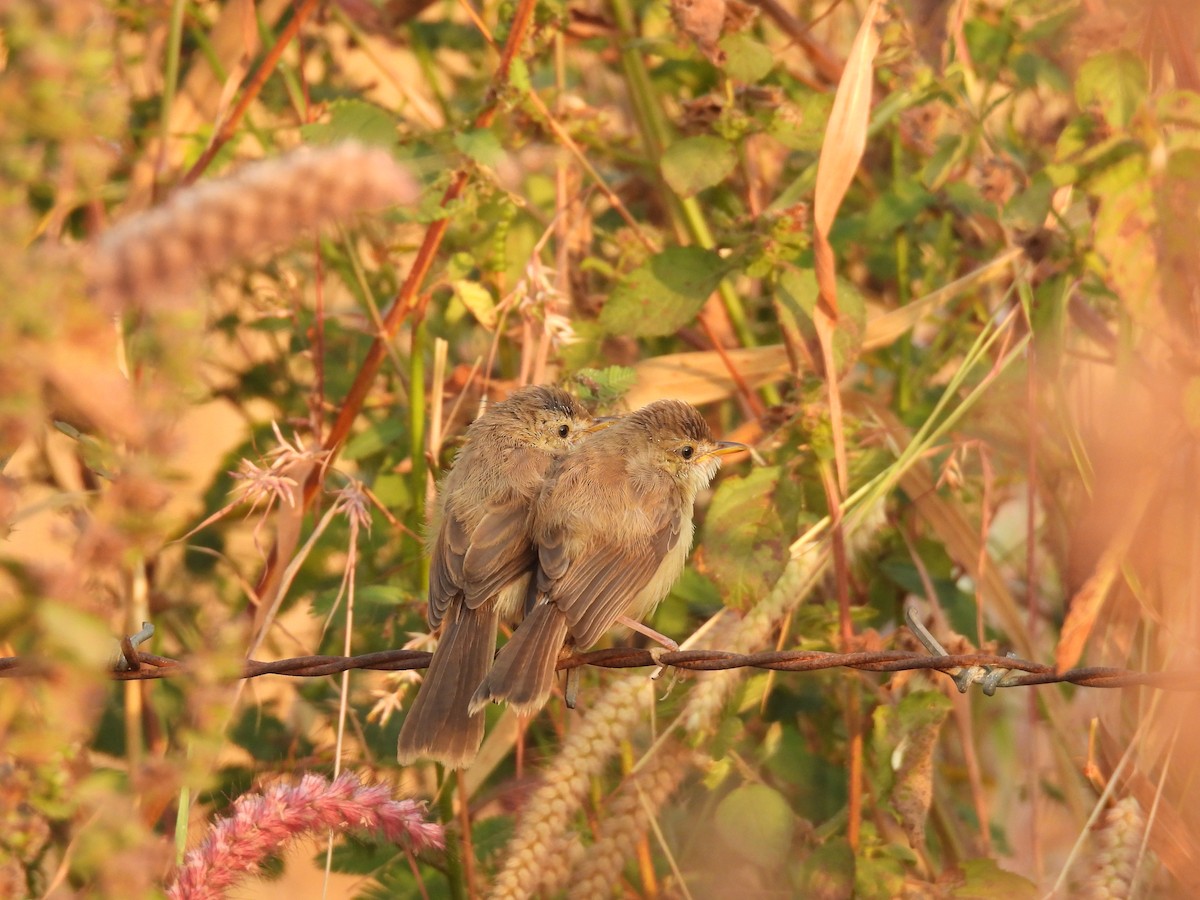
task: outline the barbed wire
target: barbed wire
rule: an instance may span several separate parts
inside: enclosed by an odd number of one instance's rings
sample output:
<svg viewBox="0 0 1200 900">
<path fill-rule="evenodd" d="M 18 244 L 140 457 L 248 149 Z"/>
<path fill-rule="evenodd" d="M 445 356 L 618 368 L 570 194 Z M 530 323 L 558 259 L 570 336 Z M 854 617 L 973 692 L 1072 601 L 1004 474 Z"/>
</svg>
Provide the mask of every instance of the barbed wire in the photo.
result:
<svg viewBox="0 0 1200 900">
<path fill-rule="evenodd" d="M 1111 688 L 1142 686 L 1168 690 L 1200 691 L 1200 672 L 1141 672 L 1111 667 L 1088 667 L 1057 671 L 1053 667 L 1008 656 L 978 653 L 929 655 L 914 651 L 885 650 L 838 653 L 805 650 L 773 651 L 746 654 L 717 650 L 678 650 L 627 648 L 610 648 L 571 654 L 560 660 L 557 668 L 570 669 L 587 666 L 615 669 L 643 667 L 667 667 L 688 671 L 723 671 L 740 668 L 782 671 L 815 671 L 844 667 L 863 671 L 890 672 L 931 669 L 952 676 L 964 692 L 973 682 L 983 685 L 986 694 L 998 688 L 1064 683 L 1086 687 Z M 317 677 L 353 670 L 398 671 L 426 668 L 432 655 L 424 651 L 397 649 L 350 656 L 307 656 L 271 661 L 245 660 L 239 679 L 276 675 L 292 677 Z M 126 637 L 120 659 L 107 674 L 117 681 L 150 680 L 189 674 L 195 667 L 188 661 L 139 652 Z M 50 674 L 54 663 L 34 658 L 0 657 L 0 678 L 27 677 Z"/>
</svg>

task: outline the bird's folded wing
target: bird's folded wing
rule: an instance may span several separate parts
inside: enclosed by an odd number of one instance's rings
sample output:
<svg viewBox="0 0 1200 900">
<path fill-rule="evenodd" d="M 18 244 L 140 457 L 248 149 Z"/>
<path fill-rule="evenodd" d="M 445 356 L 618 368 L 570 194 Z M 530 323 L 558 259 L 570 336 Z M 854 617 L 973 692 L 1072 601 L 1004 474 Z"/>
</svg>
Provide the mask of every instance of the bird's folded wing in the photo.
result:
<svg viewBox="0 0 1200 900">
<path fill-rule="evenodd" d="M 439 625 L 453 601 L 462 596 L 463 574 L 463 559 L 469 544 L 469 539 L 461 520 L 448 510 L 435 537 L 431 553 L 428 618 L 431 629 Z"/>
<path fill-rule="evenodd" d="M 568 617 L 570 635 L 579 649 L 591 646 L 626 612 L 654 577 L 669 552 L 678 542 L 680 535 L 680 510 L 665 510 L 649 538 L 629 542 L 607 539 L 575 558 L 570 558 L 567 541 L 544 541 L 539 547 L 538 589 Z"/>
<path fill-rule="evenodd" d="M 529 537 L 529 502 L 517 495 L 511 495 L 503 501 L 489 504 L 487 512 L 472 534 L 470 544 L 463 561 L 463 585 L 464 601 L 469 608 L 476 608 L 520 577 L 531 572 L 536 561 L 536 556 Z"/>
</svg>

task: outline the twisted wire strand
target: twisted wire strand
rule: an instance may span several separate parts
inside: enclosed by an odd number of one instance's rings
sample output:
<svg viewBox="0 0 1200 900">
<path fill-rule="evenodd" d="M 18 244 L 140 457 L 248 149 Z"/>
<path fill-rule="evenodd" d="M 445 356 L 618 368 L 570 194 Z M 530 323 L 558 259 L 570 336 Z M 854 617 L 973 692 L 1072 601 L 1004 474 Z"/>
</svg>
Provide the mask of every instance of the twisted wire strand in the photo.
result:
<svg viewBox="0 0 1200 900">
<path fill-rule="evenodd" d="M 950 670 L 977 667 L 1009 671 L 1000 686 L 1009 687 L 1062 683 L 1101 688 L 1144 686 L 1165 690 L 1200 691 L 1200 672 L 1142 672 L 1112 667 L 1084 667 L 1058 672 L 1051 666 L 1014 658 L 987 654 L 930 655 L 911 651 L 894 650 L 842 653 L 800 650 L 759 652 L 746 654 L 715 650 L 660 651 L 656 649 L 612 648 L 572 654 L 559 661 L 559 669 L 589 666 L 613 669 L 663 666 L 688 671 L 719 671 L 745 667 L 781 671 L 814 671 L 844 667 L 865 671 L 890 672 L 909 670 L 935 670 L 950 674 Z M 317 677 L 353 670 L 394 671 L 427 668 L 430 652 L 398 649 L 348 656 L 307 656 L 271 661 L 246 660 L 240 679 L 274 675 L 293 677 Z M 187 661 L 135 651 L 125 671 L 114 669 L 107 674 L 114 680 L 148 680 L 188 674 L 190 667 Z M 29 657 L 0 657 L 0 678 L 33 677 L 49 674 L 53 661 Z"/>
</svg>

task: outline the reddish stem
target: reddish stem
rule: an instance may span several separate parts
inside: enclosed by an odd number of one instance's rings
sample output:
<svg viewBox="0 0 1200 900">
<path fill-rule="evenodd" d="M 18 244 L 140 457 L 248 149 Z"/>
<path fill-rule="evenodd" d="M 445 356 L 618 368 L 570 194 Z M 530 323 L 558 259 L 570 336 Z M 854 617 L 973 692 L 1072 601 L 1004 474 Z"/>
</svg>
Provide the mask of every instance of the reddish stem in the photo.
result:
<svg viewBox="0 0 1200 900">
<path fill-rule="evenodd" d="M 318 0 L 303 0 L 293 17 L 284 28 L 244 91 L 237 105 L 221 125 L 205 150 L 180 181 L 182 185 L 192 184 L 207 168 L 220 150 L 232 137 L 252 103 L 256 100 L 266 81 L 274 71 L 287 46 L 317 6 Z"/>
</svg>

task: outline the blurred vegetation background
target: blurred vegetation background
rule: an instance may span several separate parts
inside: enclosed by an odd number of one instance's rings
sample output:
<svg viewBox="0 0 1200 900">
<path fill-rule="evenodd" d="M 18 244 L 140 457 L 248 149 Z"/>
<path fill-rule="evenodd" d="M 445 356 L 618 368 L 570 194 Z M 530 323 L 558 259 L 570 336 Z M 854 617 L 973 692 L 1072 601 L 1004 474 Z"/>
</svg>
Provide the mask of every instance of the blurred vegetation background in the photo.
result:
<svg viewBox="0 0 1200 900">
<path fill-rule="evenodd" d="M 10 0 L 0 3 L 0 645 L 44 667 L 0 686 L 0 895 L 156 897 L 210 822 L 247 790 L 341 769 L 431 802 L 429 816 L 448 825 L 448 850 L 412 856 L 386 840 L 337 837 L 326 869 L 326 834 L 293 845 L 238 896 L 421 896 L 854 897 L 1191 896 L 1200 888 L 1194 701 L 1189 693 L 1047 687 L 961 695 L 938 673 L 715 673 L 649 681 L 646 672 L 585 671 L 578 710 L 556 702 L 527 724 L 496 708 L 479 763 L 462 775 L 394 763 L 396 735 L 419 672 L 235 681 L 242 660 L 428 647 L 422 537 L 437 480 L 481 401 L 527 382 L 560 382 L 605 413 L 672 396 L 698 404 L 721 435 L 754 444 L 760 460 L 727 468 L 703 502 L 694 559 L 650 624 L 689 646 L 731 650 L 916 648 L 902 615 L 909 601 L 949 650 L 1011 650 L 1033 661 L 1195 672 L 1200 531 L 1196 450 L 1200 419 L 1200 78 L 1196 8 L 1187 0 L 756 0 L 441 0 Z M 187 674 L 151 683 L 108 680 L 116 639 L 146 621 L 158 629 L 145 651 L 188 660 Z"/>
</svg>

